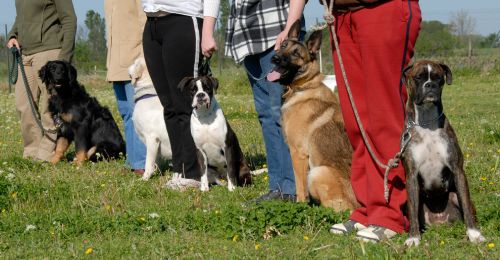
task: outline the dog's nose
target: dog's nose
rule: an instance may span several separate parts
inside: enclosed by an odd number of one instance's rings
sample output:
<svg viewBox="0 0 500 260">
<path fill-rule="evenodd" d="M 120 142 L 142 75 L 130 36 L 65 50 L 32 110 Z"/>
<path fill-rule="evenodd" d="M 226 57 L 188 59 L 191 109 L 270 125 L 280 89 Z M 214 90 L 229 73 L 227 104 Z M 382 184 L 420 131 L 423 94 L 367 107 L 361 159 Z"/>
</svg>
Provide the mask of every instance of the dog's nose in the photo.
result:
<svg viewBox="0 0 500 260">
<path fill-rule="evenodd" d="M 200 98 L 204 98 L 205 97 L 205 93 L 199 92 L 201 93 L 196 94 L 196 97 L 200 99 Z"/>
<path fill-rule="evenodd" d="M 435 82 L 429 82 L 425 84 L 424 87 L 428 89 L 435 89 L 439 88 L 439 84 Z"/>
</svg>

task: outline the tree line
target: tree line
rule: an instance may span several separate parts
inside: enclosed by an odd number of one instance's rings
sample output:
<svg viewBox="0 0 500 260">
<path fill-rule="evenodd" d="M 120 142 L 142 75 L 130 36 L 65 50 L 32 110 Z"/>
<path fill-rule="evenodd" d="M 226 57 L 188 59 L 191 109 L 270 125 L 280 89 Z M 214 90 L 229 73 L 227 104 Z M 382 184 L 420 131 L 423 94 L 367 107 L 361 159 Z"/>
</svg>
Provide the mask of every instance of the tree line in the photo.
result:
<svg viewBox="0 0 500 260">
<path fill-rule="evenodd" d="M 449 25 L 438 21 L 423 21 L 421 25 L 421 30 L 416 44 L 415 51 L 416 55 L 420 57 L 428 57 L 448 55 L 474 55 L 474 50 L 490 48 L 500 48 L 500 31 L 484 36 L 474 34 L 475 24 L 475 20 L 469 16 L 466 11 L 460 11 L 452 14 Z M 77 32 L 74 61 L 76 66 L 80 69 L 87 70 L 105 70 L 106 54 L 107 51 L 106 42 L 105 19 L 100 14 L 92 10 L 88 10 L 83 26 L 79 26 Z M 224 50 L 224 37 L 229 11 L 229 6 L 227 1 L 221 1 L 221 12 L 215 36 L 218 43 L 219 50 L 212 60 L 212 64 L 220 67 L 222 63 L 227 65 L 235 63 L 231 61 L 225 62 L 226 58 L 222 57 Z M 6 64 L 7 56 L 11 54 L 5 47 L 0 53 L 0 64 Z M 5 36 L 0 36 L 0 46 L 5 46 L 6 42 Z M 331 55 L 330 51 L 324 51 L 323 56 Z M 6 74 L 5 68 L 1 70 L 0 75 Z M 329 43 L 322 46 L 329 49 Z"/>
</svg>

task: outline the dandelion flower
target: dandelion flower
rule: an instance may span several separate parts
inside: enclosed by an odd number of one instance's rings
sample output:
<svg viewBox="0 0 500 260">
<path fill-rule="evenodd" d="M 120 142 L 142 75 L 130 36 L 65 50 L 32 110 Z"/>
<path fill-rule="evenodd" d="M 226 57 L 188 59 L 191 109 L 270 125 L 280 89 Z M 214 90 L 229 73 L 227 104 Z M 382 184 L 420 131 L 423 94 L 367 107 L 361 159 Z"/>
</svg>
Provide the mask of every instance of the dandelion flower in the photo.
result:
<svg viewBox="0 0 500 260">
<path fill-rule="evenodd" d="M 485 177 L 481 177 L 480 180 L 482 181 L 486 181 L 488 179 Z"/>
<path fill-rule="evenodd" d="M 305 240 L 309 240 L 309 238 L 306 234 L 303 238 Z"/>
<path fill-rule="evenodd" d="M 85 250 L 85 254 L 88 255 L 93 253 L 93 249 L 94 248 L 90 247 Z"/>
<path fill-rule="evenodd" d="M 442 240 L 441 239 L 440 244 L 441 246 L 445 244 L 446 243 Z"/>
<path fill-rule="evenodd" d="M 236 242 L 238 239 L 238 235 L 234 235 L 232 239 L 233 242 Z"/>
<path fill-rule="evenodd" d="M 494 243 L 490 243 L 487 245 L 489 249 L 493 249 L 495 246 L 495 244 Z"/>
<path fill-rule="evenodd" d="M 147 221 L 146 220 L 145 217 L 140 217 L 139 219 L 143 222 Z"/>
<path fill-rule="evenodd" d="M 261 246 L 260 244 L 256 244 L 255 246 L 255 250 L 259 250 Z"/>
</svg>

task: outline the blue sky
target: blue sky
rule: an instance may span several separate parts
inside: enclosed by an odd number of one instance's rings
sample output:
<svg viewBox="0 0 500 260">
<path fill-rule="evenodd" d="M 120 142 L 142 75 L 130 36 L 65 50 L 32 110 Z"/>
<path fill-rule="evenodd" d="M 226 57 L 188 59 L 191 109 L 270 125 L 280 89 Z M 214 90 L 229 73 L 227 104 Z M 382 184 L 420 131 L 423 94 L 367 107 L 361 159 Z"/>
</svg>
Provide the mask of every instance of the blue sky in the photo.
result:
<svg viewBox="0 0 500 260">
<path fill-rule="evenodd" d="M 420 4 L 422 11 L 423 20 L 437 20 L 448 24 L 452 13 L 461 10 L 467 10 L 470 16 L 476 20 L 475 32 L 478 34 L 486 35 L 500 31 L 500 0 L 478 0 L 474 1 L 466 0 L 420 0 Z M 78 24 L 82 26 L 87 11 L 91 9 L 103 14 L 103 0 L 73 0 L 78 19 Z M 15 18 L 15 0 L 0 0 L 0 23 L 2 30 L 2 34 L 4 34 L 4 24 L 7 24 L 9 30 L 12 25 Z M 306 7 L 305 13 L 306 23 L 308 27 L 315 23 L 316 19 L 322 22 L 323 6 L 320 5 L 318 0 L 310 0 Z"/>
</svg>

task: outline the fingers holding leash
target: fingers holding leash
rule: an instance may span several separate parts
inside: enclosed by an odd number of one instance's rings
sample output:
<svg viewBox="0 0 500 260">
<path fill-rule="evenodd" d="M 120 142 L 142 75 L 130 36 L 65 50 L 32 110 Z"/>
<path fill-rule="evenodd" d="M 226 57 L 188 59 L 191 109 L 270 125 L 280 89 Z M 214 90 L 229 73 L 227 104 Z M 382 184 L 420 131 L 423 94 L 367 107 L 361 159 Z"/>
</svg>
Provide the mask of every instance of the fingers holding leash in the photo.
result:
<svg viewBox="0 0 500 260">
<path fill-rule="evenodd" d="M 19 44 L 16 38 L 11 38 L 12 39 L 8 39 L 10 40 L 8 41 L 6 46 L 10 49 L 15 46 L 19 51 L 20 47 Z"/>
</svg>

